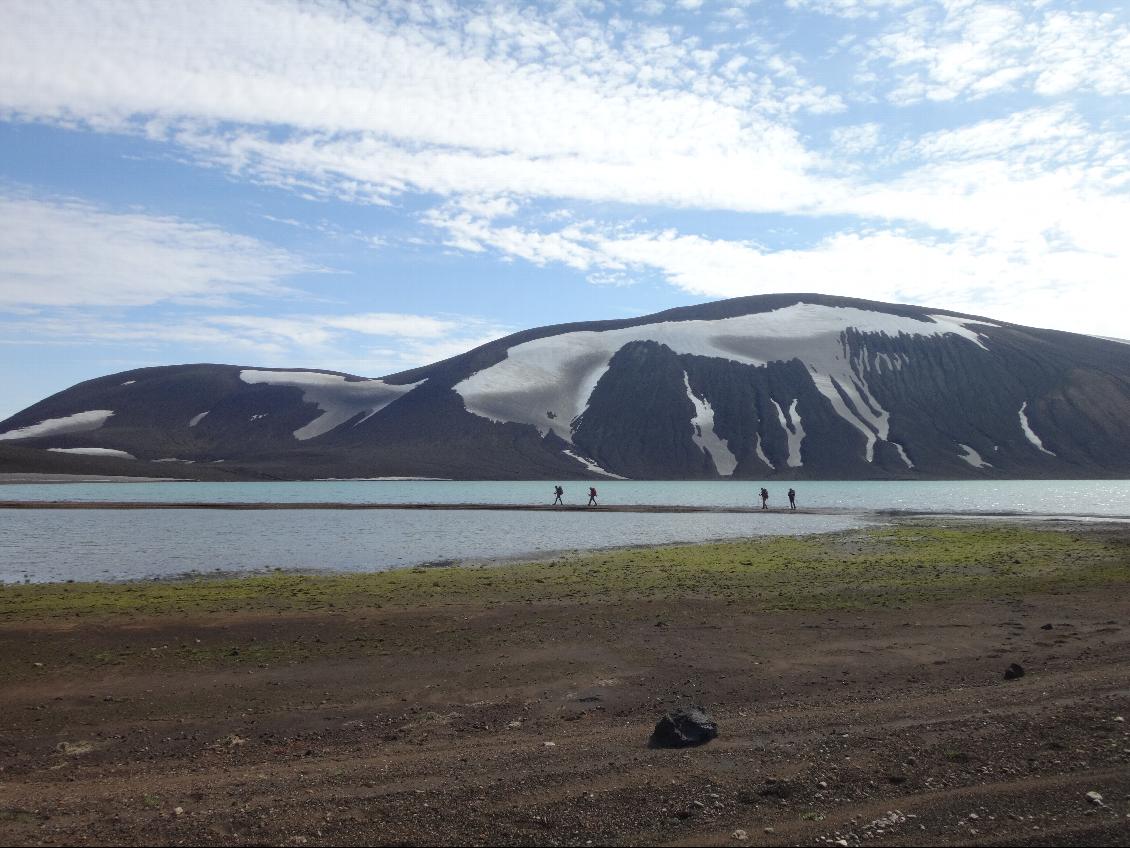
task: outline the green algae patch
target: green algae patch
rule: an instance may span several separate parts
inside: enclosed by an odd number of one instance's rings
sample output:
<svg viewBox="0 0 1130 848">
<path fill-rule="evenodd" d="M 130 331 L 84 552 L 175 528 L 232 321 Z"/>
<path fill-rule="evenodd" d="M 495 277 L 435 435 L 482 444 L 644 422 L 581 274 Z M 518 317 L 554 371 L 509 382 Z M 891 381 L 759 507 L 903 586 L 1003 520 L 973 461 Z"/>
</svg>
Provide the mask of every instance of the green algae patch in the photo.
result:
<svg viewBox="0 0 1130 848">
<path fill-rule="evenodd" d="M 1059 591 L 1130 582 L 1130 546 L 1122 535 L 1077 529 L 1044 529 L 1021 525 L 908 522 L 897 525 L 802 537 L 759 537 L 745 541 L 590 552 L 543 562 L 483 566 L 403 569 L 391 572 L 307 575 L 289 573 L 147 582 L 8 585 L 0 587 L 0 622 L 245 613 L 345 613 L 365 609 L 527 603 L 604 603 L 632 599 L 710 598 L 761 609 L 867 608 L 956 601 L 999 594 Z"/>
</svg>

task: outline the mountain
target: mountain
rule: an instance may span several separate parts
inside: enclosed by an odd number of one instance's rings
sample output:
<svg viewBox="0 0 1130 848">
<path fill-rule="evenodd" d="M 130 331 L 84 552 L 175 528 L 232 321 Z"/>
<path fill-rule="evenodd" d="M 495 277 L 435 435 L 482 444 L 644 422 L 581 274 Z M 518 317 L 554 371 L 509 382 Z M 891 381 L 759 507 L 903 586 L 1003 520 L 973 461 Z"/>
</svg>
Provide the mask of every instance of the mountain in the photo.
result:
<svg viewBox="0 0 1130 848">
<path fill-rule="evenodd" d="M 519 332 L 439 363 L 373 380 L 320 370 L 286 370 L 207 364 L 145 368 L 85 381 L 0 422 L 0 447 L 17 447 L 25 471 L 33 447 L 48 465 L 113 459 L 144 474 L 174 466 L 179 476 L 215 475 L 276 478 L 407 476 L 477 479 L 635 478 L 640 479 L 941 479 L 1130 477 L 1130 343 L 1034 328 L 949 311 L 811 294 L 782 294 L 731 299 L 632 319 L 559 325 Z M 10 470 L 9 451 L 0 450 L 0 471 Z"/>
</svg>

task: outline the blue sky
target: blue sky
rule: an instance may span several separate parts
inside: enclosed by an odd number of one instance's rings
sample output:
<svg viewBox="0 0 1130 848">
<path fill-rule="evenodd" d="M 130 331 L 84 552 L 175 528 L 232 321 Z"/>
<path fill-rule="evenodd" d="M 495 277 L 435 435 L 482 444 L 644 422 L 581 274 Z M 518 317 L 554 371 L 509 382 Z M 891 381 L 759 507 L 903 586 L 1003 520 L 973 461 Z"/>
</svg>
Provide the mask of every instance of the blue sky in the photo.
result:
<svg viewBox="0 0 1130 848">
<path fill-rule="evenodd" d="M 204 361 L 273 367 L 316 367 L 378 377 L 448 356 L 508 332 L 549 323 L 622 317 L 737 295 L 787 291 L 815 291 L 961 310 L 1025 324 L 1128 338 L 1130 247 L 1130 14 L 1125 3 L 1042 0 L 702 0 L 529 4 L 209 2 L 6 0 L 0 12 L 0 418 L 83 379 L 140 366 Z"/>
</svg>

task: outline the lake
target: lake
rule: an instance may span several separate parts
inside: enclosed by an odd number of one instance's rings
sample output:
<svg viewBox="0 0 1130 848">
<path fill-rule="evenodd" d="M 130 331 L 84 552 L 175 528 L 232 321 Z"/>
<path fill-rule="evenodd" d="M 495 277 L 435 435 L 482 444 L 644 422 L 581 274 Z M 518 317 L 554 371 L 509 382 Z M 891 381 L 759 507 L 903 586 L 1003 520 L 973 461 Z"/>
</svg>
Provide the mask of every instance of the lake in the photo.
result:
<svg viewBox="0 0 1130 848">
<path fill-rule="evenodd" d="M 0 581 L 123 580 L 215 572 L 251 572 L 277 568 L 310 571 L 375 571 L 441 561 L 475 561 L 543 556 L 562 551 L 772 535 L 829 532 L 861 526 L 874 518 L 867 511 L 898 510 L 955 513 L 1003 513 L 1124 517 L 1130 515 L 1130 481 L 852 482 L 797 482 L 798 506 L 832 511 L 823 513 L 683 514 L 396 510 L 359 511 L 333 510 L 236 511 L 210 510 L 0 510 Z M 0 487 L 0 499 L 159 502 L 530 504 L 551 502 L 553 482 L 364 481 L 251 483 L 128 483 L 7 484 Z M 754 506 L 760 484 L 734 481 L 685 482 L 597 481 L 602 505 Z M 565 482 L 566 503 L 585 504 L 588 482 Z M 770 484 L 770 505 L 782 509 L 789 483 Z"/>
</svg>

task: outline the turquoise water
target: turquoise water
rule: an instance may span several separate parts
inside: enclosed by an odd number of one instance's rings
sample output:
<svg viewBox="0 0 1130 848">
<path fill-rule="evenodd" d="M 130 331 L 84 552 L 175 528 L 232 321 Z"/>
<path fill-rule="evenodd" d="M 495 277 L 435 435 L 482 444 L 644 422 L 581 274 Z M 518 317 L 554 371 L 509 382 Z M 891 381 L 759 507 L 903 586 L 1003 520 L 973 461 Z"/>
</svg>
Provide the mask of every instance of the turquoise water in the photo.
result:
<svg viewBox="0 0 1130 848">
<path fill-rule="evenodd" d="M 482 481 L 347 481 L 215 483 L 194 482 L 43 484 L 9 484 L 0 486 L 1 500 L 72 500 L 234 502 L 320 502 L 533 504 L 552 502 L 553 481 Z M 828 481 L 765 484 L 771 493 L 770 506 L 784 507 L 789 486 L 796 489 L 800 507 L 854 510 L 901 510 L 954 512 L 1010 512 L 1040 514 L 1130 515 L 1130 481 L 1042 481 Z M 639 504 L 656 505 L 755 506 L 760 483 L 725 481 L 598 481 L 599 502 L 610 505 Z M 583 504 L 587 501 L 588 482 L 563 482 L 566 503 Z"/>
<path fill-rule="evenodd" d="M 539 556 L 561 551 L 784 534 L 826 532 L 859 526 L 863 522 L 854 516 L 693 514 L 667 515 L 628 513 L 545 513 L 484 511 L 357 510 L 218 511 L 167 509 L 141 513 L 135 510 L 0 510 L 0 581 L 118 580 L 181 575 L 193 572 L 254 572 L 277 568 L 307 571 L 379 571 L 431 562 L 468 561 Z"/>
<path fill-rule="evenodd" d="M 799 507 L 829 511 L 791 514 L 783 508 L 788 484 L 768 484 L 774 512 L 749 514 L 671 514 L 493 511 L 351 510 L 222 511 L 206 510 L 0 510 L 0 582 L 151 578 L 214 572 L 254 572 L 277 568 L 310 571 L 378 571 L 424 563 L 534 557 L 560 551 L 844 530 L 866 524 L 869 510 L 1060 515 L 1130 516 L 1130 481 L 882 482 L 795 482 Z M 550 503 L 553 482 L 324 481 L 296 483 L 97 483 L 0 486 L 1 500 L 58 500 L 156 502 L 204 502 Z M 595 482 L 602 505 L 753 506 L 760 484 L 729 482 L 610 482 Z M 589 483 L 564 483 L 566 503 L 584 504 Z"/>
</svg>

